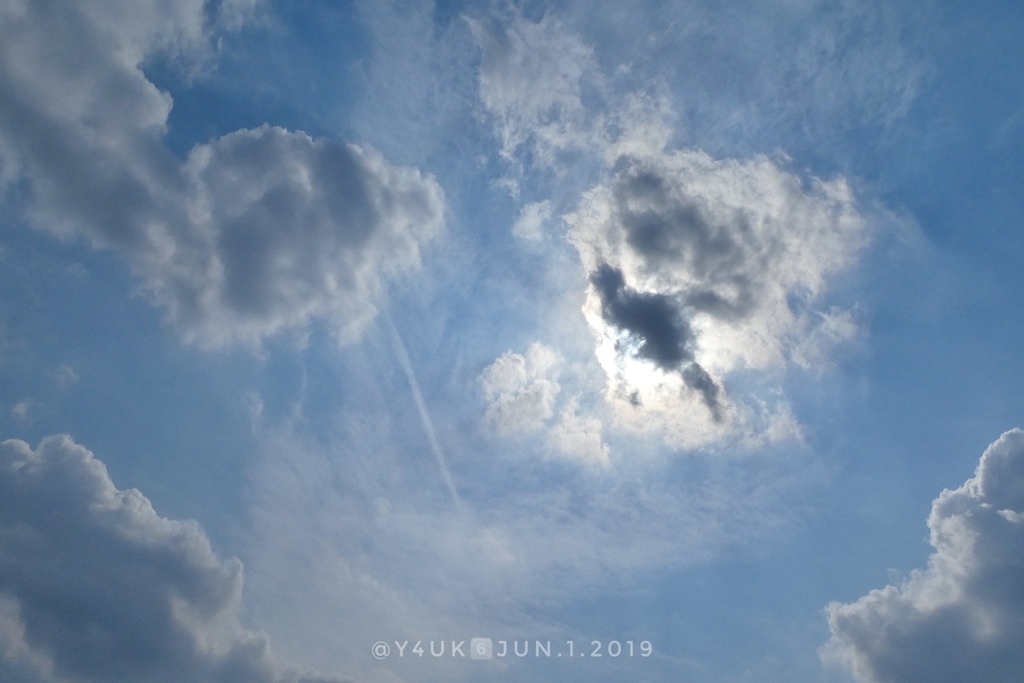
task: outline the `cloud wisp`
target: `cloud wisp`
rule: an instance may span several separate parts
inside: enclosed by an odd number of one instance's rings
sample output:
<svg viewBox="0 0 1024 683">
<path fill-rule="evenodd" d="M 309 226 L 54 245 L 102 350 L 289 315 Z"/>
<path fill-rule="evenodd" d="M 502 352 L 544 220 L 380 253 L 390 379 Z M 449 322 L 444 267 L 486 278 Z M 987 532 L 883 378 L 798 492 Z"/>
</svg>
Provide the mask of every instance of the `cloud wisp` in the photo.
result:
<svg viewBox="0 0 1024 683">
<path fill-rule="evenodd" d="M 437 462 L 439 471 L 455 505 L 459 506 L 461 502 L 443 450 L 437 437 L 433 422 L 423 397 L 417 377 L 407 350 L 395 325 L 389 314 L 385 314 L 384 318 L 390 334 L 398 362 L 409 383 L 415 405 L 433 454 Z"/>
</svg>

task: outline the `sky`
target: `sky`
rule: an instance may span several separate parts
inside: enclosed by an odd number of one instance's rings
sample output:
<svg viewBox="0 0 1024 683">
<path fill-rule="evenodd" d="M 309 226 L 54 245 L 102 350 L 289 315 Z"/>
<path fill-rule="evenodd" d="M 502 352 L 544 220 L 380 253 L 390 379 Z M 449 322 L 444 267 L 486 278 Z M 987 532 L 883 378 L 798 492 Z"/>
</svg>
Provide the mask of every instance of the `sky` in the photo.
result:
<svg viewBox="0 0 1024 683">
<path fill-rule="evenodd" d="M 1014 2 L 827 0 L 452 1 L 430 0 L 0 0 L 0 679 L 14 683 L 362 683 L 501 682 L 874 683 L 1017 681 L 1024 666 L 1024 536 L 1024 267 L 1024 7 Z"/>
</svg>

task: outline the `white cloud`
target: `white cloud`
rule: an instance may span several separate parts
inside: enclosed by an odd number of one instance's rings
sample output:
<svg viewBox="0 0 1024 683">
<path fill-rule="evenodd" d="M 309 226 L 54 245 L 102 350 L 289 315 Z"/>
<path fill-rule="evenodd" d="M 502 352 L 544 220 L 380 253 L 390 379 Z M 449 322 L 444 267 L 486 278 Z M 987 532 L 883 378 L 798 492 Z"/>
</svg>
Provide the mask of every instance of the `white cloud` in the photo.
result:
<svg viewBox="0 0 1024 683">
<path fill-rule="evenodd" d="M 1017 682 L 1024 667 L 1024 454 L 1024 432 L 1016 428 L 1004 434 L 984 452 L 974 476 L 956 490 L 944 490 L 934 502 L 928 522 L 933 550 L 926 569 L 916 570 L 900 585 L 872 591 L 851 604 L 832 603 L 826 608 L 832 637 L 821 653 L 825 661 L 846 667 L 860 683 L 937 683 L 975 681 L 1002 683 Z"/>
<path fill-rule="evenodd" d="M 791 353 L 791 358 L 794 363 L 806 369 L 819 369 L 827 367 L 836 348 L 857 338 L 863 332 L 856 320 L 853 311 L 833 307 L 828 311 L 813 313 L 803 317 L 802 321 L 806 330 L 802 340 L 798 340 Z"/>
<path fill-rule="evenodd" d="M 206 346 L 255 342 L 282 329 L 300 328 L 319 318 L 342 337 L 353 335 L 372 314 L 382 281 L 419 266 L 419 246 L 437 235 L 443 219 L 442 193 L 438 185 L 415 170 L 391 166 L 370 150 L 266 126 L 236 132 L 193 149 L 184 165 L 174 158 L 162 141 L 172 102 L 145 77 L 140 65 L 148 58 L 168 54 L 199 62 L 209 50 L 212 29 L 204 18 L 204 2 L 104 1 L 6 5 L 0 12 L 0 41 L 4 66 L 0 77 L 0 152 L 9 179 L 20 177 L 28 181 L 30 217 L 36 225 L 62 236 L 83 237 L 95 246 L 117 249 L 187 340 Z M 229 25 L 252 10 L 253 3 L 235 2 L 221 7 Z"/>
<path fill-rule="evenodd" d="M 217 683 L 311 683 L 337 680 L 313 675 L 303 676 L 279 670 L 271 659 L 266 636 L 245 630 L 238 622 L 242 585 L 242 566 L 237 560 L 223 561 L 216 556 L 199 524 L 161 518 L 140 491 L 116 489 L 101 461 L 65 435 L 45 438 L 35 451 L 22 441 L 11 440 L 0 443 L 0 675 L 5 680 L 28 680 L 48 683 L 95 682 L 168 683 L 182 681 Z"/>
<path fill-rule="evenodd" d="M 479 97 L 493 118 L 502 144 L 501 153 L 508 160 L 528 151 L 536 156 L 535 162 L 551 166 L 564 151 L 591 148 L 594 123 L 583 101 L 584 94 L 595 95 L 602 89 L 591 48 L 567 32 L 550 12 L 538 23 L 517 17 L 503 30 L 493 32 L 478 22 L 470 20 L 470 26 L 481 49 L 481 63 L 479 75 Z"/>
<path fill-rule="evenodd" d="M 77 382 L 80 378 L 78 374 L 70 364 L 62 364 L 57 370 L 55 374 L 55 378 L 58 386 L 62 389 L 66 389 Z"/>
<path fill-rule="evenodd" d="M 518 217 L 513 225 L 512 231 L 515 236 L 528 241 L 541 241 L 545 234 L 545 224 L 552 219 L 552 203 L 548 200 L 524 205 Z"/>
<path fill-rule="evenodd" d="M 32 410 L 35 402 L 29 399 L 25 399 L 15 404 L 11 410 L 11 415 L 21 422 L 26 422 L 30 420 Z"/>
<path fill-rule="evenodd" d="M 479 378 L 487 405 L 484 417 L 486 424 L 499 435 L 525 434 L 538 430 L 552 417 L 555 401 L 560 391 L 557 368 L 560 358 L 553 350 L 537 342 L 530 345 L 525 355 L 508 351 L 483 371 Z"/>
<path fill-rule="evenodd" d="M 589 466 L 608 465 L 610 449 L 602 440 L 603 424 L 597 417 L 580 415 L 580 396 L 575 396 L 565 403 L 554 420 L 556 406 L 562 389 L 559 379 L 563 359 L 550 348 L 536 341 L 528 349 L 525 355 L 509 351 L 504 354 L 482 372 L 479 378 L 487 405 L 483 418 L 484 423 L 495 435 L 504 437 L 529 435 L 544 432 L 544 441 L 540 449 L 545 456 L 570 460 Z"/>
<path fill-rule="evenodd" d="M 563 408 L 559 420 L 550 430 L 547 437 L 547 443 L 553 453 L 571 458 L 592 466 L 602 466 L 608 464 L 610 449 L 602 440 L 602 422 L 594 417 L 586 417 L 579 414 L 579 399 L 573 399 Z"/>
<path fill-rule="evenodd" d="M 328 668 L 340 661 L 361 681 L 383 666 L 371 658 L 368 647 L 376 640 L 422 638 L 424 633 L 498 633 L 509 638 L 566 637 L 563 606 L 601 594 L 602 589 L 644 572 L 704 563 L 724 548 L 772 537 L 777 528 L 793 523 L 789 503 L 807 493 L 809 483 L 807 464 L 766 477 L 764 467 L 748 462 L 724 463 L 720 475 L 687 482 L 625 462 L 613 462 L 613 477 L 602 467 L 590 478 L 548 461 L 488 457 L 487 448 L 452 453 L 453 473 L 462 484 L 462 505 L 452 505 L 426 458 L 414 457 L 375 404 L 339 423 L 347 448 L 339 449 L 292 432 L 261 433 L 261 451 L 251 493 L 254 532 L 247 563 L 253 606 L 262 622 L 276 624 L 275 645 L 294 659 Z M 473 680 L 474 670 L 448 664 L 390 660 L 384 665 L 411 681 Z M 596 427 L 589 431 L 585 416 L 577 416 L 575 436 L 591 434 L 587 455 L 601 457 Z M 467 476 L 485 470 L 490 476 Z"/>
<path fill-rule="evenodd" d="M 684 150 L 621 160 L 625 168 L 586 194 L 578 210 L 567 216 L 573 240 L 589 273 L 605 263 L 622 270 L 628 286 L 643 292 L 665 293 L 690 310 L 695 333 L 704 341 L 700 357 L 713 371 L 726 372 L 738 368 L 767 369 L 784 364 L 791 354 L 794 336 L 809 326 L 806 310 L 824 291 L 829 277 L 849 266 L 867 239 L 867 224 L 856 209 L 851 193 L 844 180 L 823 181 L 812 177 L 807 183 L 765 156 L 745 160 L 717 160 L 699 151 Z"/>
</svg>

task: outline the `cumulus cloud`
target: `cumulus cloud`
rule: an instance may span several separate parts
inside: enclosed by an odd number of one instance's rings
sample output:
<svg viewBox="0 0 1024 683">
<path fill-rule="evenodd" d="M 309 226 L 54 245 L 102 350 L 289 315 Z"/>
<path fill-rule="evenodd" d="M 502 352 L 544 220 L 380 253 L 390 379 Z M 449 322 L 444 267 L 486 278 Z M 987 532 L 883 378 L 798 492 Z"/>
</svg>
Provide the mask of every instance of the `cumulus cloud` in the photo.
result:
<svg viewBox="0 0 1024 683">
<path fill-rule="evenodd" d="M 329 320 L 344 334 L 353 330 L 375 312 L 372 303 L 384 278 L 419 266 L 419 243 L 438 234 L 442 212 L 441 189 L 414 169 L 390 167 L 380 156 L 360 148 L 266 126 L 253 130 L 239 131 L 192 150 L 185 168 L 189 181 L 190 222 L 187 233 L 145 263 L 142 269 L 149 285 L 165 302 L 172 320 L 190 335 L 212 342 L 260 338 L 282 328 L 302 326 L 315 316 Z"/>
<path fill-rule="evenodd" d="M 622 159 L 624 167 L 609 180 L 588 192 L 579 209 L 567 217 L 572 229 L 570 236 L 589 272 L 599 273 L 605 264 L 620 271 L 634 288 L 671 297 L 688 315 L 696 335 L 714 337 L 715 356 L 707 360 L 714 369 L 729 370 L 740 367 L 763 369 L 784 363 L 792 351 L 793 337 L 807 322 L 804 310 L 824 292 L 829 277 L 851 264 L 867 239 L 867 225 L 856 209 L 850 189 L 842 179 L 827 181 L 813 178 L 806 182 L 765 156 L 744 161 L 717 160 L 699 151 L 682 150 L 644 157 Z"/>
<path fill-rule="evenodd" d="M 602 421 L 596 417 L 580 415 L 579 396 L 574 396 L 563 404 L 555 420 L 555 411 L 562 388 L 559 382 L 560 370 L 563 360 L 556 352 L 541 343 L 534 342 L 523 355 L 509 350 L 483 371 L 479 377 L 486 404 L 483 422 L 493 434 L 500 437 L 525 436 L 542 432 L 545 436 L 540 452 L 547 457 L 571 460 L 587 465 L 608 465 L 610 449 L 602 440 Z"/>
<path fill-rule="evenodd" d="M 26 180 L 28 215 L 36 225 L 64 237 L 83 237 L 96 247 L 117 249 L 166 312 L 169 320 L 187 340 L 207 346 L 256 341 L 275 332 L 321 319 L 342 336 L 353 334 L 370 315 L 383 280 L 419 265 L 419 246 L 437 235 L 442 221 L 443 197 L 437 183 L 412 169 L 392 167 L 370 150 L 267 126 L 237 132 L 195 147 L 183 164 L 163 144 L 172 99 L 147 79 L 141 67 L 148 58 L 172 56 L 198 63 L 207 57 L 213 31 L 202 0 L 186 2 L 104 0 L 100 2 L 6 3 L 0 11 L 0 153 L 7 182 Z M 220 18 L 229 25 L 253 10 L 251 1 L 221 4 Z"/>
<path fill-rule="evenodd" d="M 535 343 L 530 346 L 525 355 L 508 351 L 483 371 L 479 377 L 486 402 L 485 422 L 499 435 L 525 434 L 541 428 L 553 415 L 555 401 L 561 389 L 558 379 L 557 365 L 561 359 L 554 351 L 540 343 Z"/>
<path fill-rule="evenodd" d="M 103 465 L 93 454 L 64 435 L 45 438 L 35 450 L 20 440 L 0 442 L 0 679 L 40 683 L 118 682 L 147 683 L 190 681 L 213 683 L 329 683 L 338 679 L 284 672 L 272 662 L 266 637 L 243 628 L 237 620 L 242 588 L 242 566 L 237 560 L 219 560 L 199 524 L 160 517 L 140 491 L 116 489 Z"/>
<path fill-rule="evenodd" d="M 705 405 L 706 418 L 691 412 L 698 425 L 684 441 L 691 444 L 719 438 L 727 429 L 704 421 L 753 424 L 749 406 L 735 405 L 719 378 L 738 370 L 776 371 L 792 362 L 807 366 L 828 339 L 851 335 L 852 320 L 839 309 L 823 315 L 813 308 L 831 277 L 851 264 L 867 239 L 867 224 L 858 211 L 845 181 L 803 180 L 765 156 L 744 161 L 718 160 L 693 149 L 623 157 L 611 178 L 590 190 L 566 221 L 592 285 L 584 313 L 600 339 L 598 353 L 624 411 L 677 404 L 680 389 L 687 389 Z M 661 373 L 636 368 L 636 360 L 646 361 Z M 663 376 L 667 372 L 679 374 L 679 380 Z"/>
<path fill-rule="evenodd" d="M 597 418 L 580 415 L 578 398 L 574 398 L 562 410 L 558 422 L 552 426 L 547 437 L 548 447 L 553 454 L 575 460 L 588 465 L 605 465 L 609 463 L 610 448 L 604 443 L 602 435 L 603 425 Z"/>
<path fill-rule="evenodd" d="M 1024 454 L 1024 432 L 1016 428 L 1004 434 L 984 452 L 974 476 L 957 489 L 943 491 L 933 503 L 928 523 L 933 551 L 926 569 L 916 570 L 900 585 L 872 591 L 851 604 L 832 603 L 826 608 L 832 637 L 821 653 L 825 661 L 845 666 L 859 683 L 964 682 L 1008 683 L 1019 680 L 1024 666 Z"/>
<path fill-rule="evenodd" d="M 587 161 L 574 167 L 589 187 L 563 216 L 569 240 L 578 250 L 588 286 L 583 313 L 596 337 L 595 354 L 608 379 L 606 395 L 618 426 L 636 432 L 662 434 L 673 446 L 693 448 L 739 438 L 751 445 L 800 435 L 784 396 L 762 388 L 730 389 L 730 377 L 741 371 L 765 381 L 792 366 L 817 371 L 827 366 L 832 348 L 858 334 L 851 312 L 838 308 L 818 309 L 831 278 L 854 263 L 868 239 L 868 226 L 845 179 L 803 178 L 785 168 L 785 160 L 756 155 L 746 159 L 718 159 L 700 150 L 672 148 L 674 114 L 669 99 L 656 83 L 649 92 L 623 90 L 600 72 L 594 52 L 549 13 L 537 23 L 515 15 L 499 36 L 475 27 L 482 54 L 479 82 L 481 101 L 492 115 L 503 142 L 503 155 L 513 156 L 527 168 L 558 169 L 561 152 L 574 151 Z M 531 236 L 536 214 L 552 200 L 525 205 L 513 231 Z M 551 85 L 529 92 L 517 85 L 528 81 Z"/>
</svg>

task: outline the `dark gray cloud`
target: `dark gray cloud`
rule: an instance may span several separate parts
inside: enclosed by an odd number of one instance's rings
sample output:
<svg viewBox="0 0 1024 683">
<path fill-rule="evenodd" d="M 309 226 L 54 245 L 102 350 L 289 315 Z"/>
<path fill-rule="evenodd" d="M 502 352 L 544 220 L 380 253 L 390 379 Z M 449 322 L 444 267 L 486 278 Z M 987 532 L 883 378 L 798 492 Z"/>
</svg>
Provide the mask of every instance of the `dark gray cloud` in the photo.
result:
<svg viewBox="0 0 1024 683">
<path fill-rule="evenodd" d="M 442 192 L 435 182 L 413 169 L 392 167 L 370 150 L 263 125 L 255 130 L 238 131 L 193 150 L 185 167 L 189 182 L 190 224 L 178 234 L 173 253 L 160 252 L 142 268 L 152 291 L 165 298 L 170 318 L 189 336 L 214 345 L 235 340 L 256 340 L 279 329 L 302 326 L 318 317 L 343 334 L 352 332 L 375 313 L 374 303 L 385 279 L 418 267 L 421 244 L 439 233 L 443 212 Z"/>
<path fill-rule="evenodd" d="M 974 476 L 956 490 L 944 490 L 934 502 L 928 522 L 934 550 L 926 569 L 914 571 L 901 585 L 872 591 L 852 604 L 831 603 L 826 609 L 832 638 L 823 650 L 823 659 L 846 667 L 860 683 L 983 683 L 1012 683 L 1020 680 L 1024 666 L 1024 432 L 1016 428 L 1004 434 L 984 452 Z"/>
<path fill-rule="evenodd" d="M 171 54 L 188 63 L 209 59 L 215 11 L 200 0 L 95 0 L 63 2 L 36 2 L 0 8 L 0 189 L 19 186 L 30 220 L 41 229 L 119 251 L 185 339 L 206 346 L 256 342 L 280 330 L 300 328 L 319 318 L 342 337 L 356 333 L 375 312 L 374 303 L 387 279 L 419 267 L 419 247 L 438 234 L 443 220 L 443 196 L 437 183 L 413 169 L 391 166 L 371 150 L 268 126 L 236 132 L 194 148 L 184 164 L 167 149 L 163 139 L 172 102 L 147 79 L 141 67 L 151 56 Z M 221 20 L 233 23 L 253 2 L 240 0 L 219 4 Z"/>
<path fill-rule="evenodd" d="M 600 297 L 602 314 L 607 322 L 616 328 L 627 333 L 636 343 L 635 356 L 652 362 L 664 371 L 679 371 L 686 385 L 700 394 L 716 420 L 721 419 L 719 400 L 720 389 L 707 372 L 694 359 L 692 350 L 693 332 L 680 307 L 674 299 L 662 294 L 638 292 L 627 287 L 622 271 L 602 263 L 590 278 Z"/>
<path fill-rule="evenodd" d="M 602 310 L 606 320 L 616 327 L 627 332 L 639 342 L 636 352 L 638 356 L 652 361 L 663 369 L 676 369 L 685 362 L 692 360 L 692 354 L 688 348 L 693 333 L 672 299 L 663 295 L 638 292 L 627 287 L 622 272 L 606 264 L 602 264 L 590 277 L 601 298 Z"/>
<path fill-rule="evenodd" d="M 686 306 L 725 319 L 741 319 L 752 313 L 759 300 L 755 273 L 764 269 L 764 262 L 775 258 L 781 246 L 778 241 L 754 238 L 749 219 L 741 209 L 715 219 L 694 199 L 680 192 L 664 169 L 644 164 L 633 164 L 617 178 L 613 190 L 616 203 L 616 217 L 625 233 L 626 242 L 643 260 L 645 269 L 653 272 L 666 268 L 683 269 L 692 275 L 692 283 L 682 295 Z"/>
<path fill-rule="evenodd" d="M 99 459 L 64 435 L 44 439 L 35 451 L 22 441 L 0 442 L 0 678 L 6 681 L 125 683 L 312 683 L 338 680 L 283 672 L 271 660 L 267 637 L 243 629 L 237 621 L 242 585 L 242 564 L 217 558 L 199 524 L 161 518 L 138 490 L 117 490 Z"/>
<path fill-rule="evenodd" d="M 825 287 L 828 276 L 848 265 L 865 241 L 866 224 L 854 209 L 849 189 L 841 179 L 828 183 L 816 179 L 802 180 L 763 156 L 744 161 L 714 159 L 703 152 L 686 150 L 621 156 L 610 179 L 588 192 L 577 211 L 566 217 L 572 228 L 570 235 L 591 274 L 606 264 L 621 271 L 625 280 L 647 292 L 669 297 L 678 310 L 684 311 L 695 343 L 703 332 L 714 330 L 720 343 L 728 340 L 732 348 L 719 349 L 730 366 L 760 367 L 785 361 L 812 328 L 813 304 Z M 700 358 L 700 344 L 694 344 L 694 357 Z"/>
</svg>

